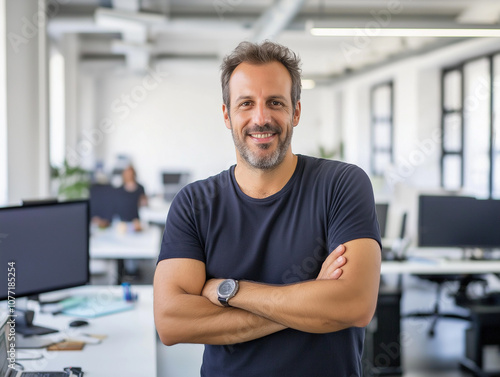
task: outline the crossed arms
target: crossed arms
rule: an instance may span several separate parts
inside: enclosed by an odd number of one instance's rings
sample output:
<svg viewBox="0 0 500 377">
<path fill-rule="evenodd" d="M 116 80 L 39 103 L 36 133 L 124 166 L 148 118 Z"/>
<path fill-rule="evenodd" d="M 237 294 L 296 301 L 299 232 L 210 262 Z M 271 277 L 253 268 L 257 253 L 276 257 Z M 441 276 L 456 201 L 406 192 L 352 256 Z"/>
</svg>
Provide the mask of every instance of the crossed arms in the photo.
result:
<svg viewBox="0 0 500 377">
<path fill-rule="evenodd" d="M 375 310 L 379 284 L 380 268 L 380 247 L 374 239 L 357 239 L 340 246 L 330 254 L 323 264 L 317 279 L 288 285 L 269 285 L 240 280 L 240 288 L 236 296 L 230 300 L 231 308 L 222 307 L 217 299 L 216 288 L 222 279 L 212 279 L 206 282 L 205 263 L 192 259 L 169 259 L 159 262 L 156 270 L 154 282 L 154 310 L 156 327 L 161 340 L 166 345 L 181 343 L 193 343 L 225 345 L 249 341 L 289 328 L 312 333 L 327 333 L 354 326 L 363 327 L 369 323 Z"/>
</svg>

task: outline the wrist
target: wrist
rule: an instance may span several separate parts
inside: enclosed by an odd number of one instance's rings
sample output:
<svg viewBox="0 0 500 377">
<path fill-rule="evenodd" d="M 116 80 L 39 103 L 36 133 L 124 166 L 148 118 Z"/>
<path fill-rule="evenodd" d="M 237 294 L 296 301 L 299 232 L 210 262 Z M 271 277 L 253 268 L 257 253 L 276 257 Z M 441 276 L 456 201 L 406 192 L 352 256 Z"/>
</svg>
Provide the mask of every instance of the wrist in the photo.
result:
<svg viewBox="0 0 500 377">
<path fill-rule="evenodd" d="M 230 307 L 229 301 L 236 295 L 239 289 L 239 282 L 234 279 L 225 279 L 218 285 L 216 291 L 218 300 L 221 305 L 225 307 Z"/>
</svg>

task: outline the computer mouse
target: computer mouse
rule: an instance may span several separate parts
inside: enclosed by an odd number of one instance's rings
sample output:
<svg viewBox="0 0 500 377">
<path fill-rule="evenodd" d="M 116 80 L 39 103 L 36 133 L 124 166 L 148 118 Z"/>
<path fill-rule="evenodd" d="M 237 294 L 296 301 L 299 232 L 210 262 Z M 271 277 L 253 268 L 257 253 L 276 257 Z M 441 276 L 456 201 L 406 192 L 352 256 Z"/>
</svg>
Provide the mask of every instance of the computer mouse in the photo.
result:
<svg viewBox="0 0 500 377">
<path fill-rule="evenodd" d="M 78 327 L 85 326 L 89 324 L 87 321 L 83 320 L 75 320 L 69 323 L 70 328 L 71 327 Z"/>
</svg>

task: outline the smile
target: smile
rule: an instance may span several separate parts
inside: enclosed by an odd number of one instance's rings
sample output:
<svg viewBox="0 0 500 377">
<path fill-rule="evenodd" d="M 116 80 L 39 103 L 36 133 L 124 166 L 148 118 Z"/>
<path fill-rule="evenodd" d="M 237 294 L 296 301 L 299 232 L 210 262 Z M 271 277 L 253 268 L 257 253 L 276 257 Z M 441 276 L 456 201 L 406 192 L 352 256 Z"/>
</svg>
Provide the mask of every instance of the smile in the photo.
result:
<svg viewBox="0 0 500 377">
<path fill-rule="evenodd" d="M 252 134 L 249 136 L 260 139 L 268 138 L 274 135 L 273 133 L 261 133 L 257 134 Z"/>
</svg>

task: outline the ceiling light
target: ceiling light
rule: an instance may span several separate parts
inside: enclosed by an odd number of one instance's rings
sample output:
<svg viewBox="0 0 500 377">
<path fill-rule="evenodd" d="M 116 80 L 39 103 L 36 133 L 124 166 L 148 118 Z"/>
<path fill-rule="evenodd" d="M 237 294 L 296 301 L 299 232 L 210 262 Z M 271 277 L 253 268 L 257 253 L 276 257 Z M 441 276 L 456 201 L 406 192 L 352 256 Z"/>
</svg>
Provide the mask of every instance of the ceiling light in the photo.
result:
<svg viewBox="0 0 500 377">
<path fill-rule="evenodd" d="M 500 29 L 489 29 L 485 28 L 467 29 L 453 28 L 455 29 L 433 28 L 348 28 L 340 28 L 314 27 L 309 30 L 313 36 L 348 37 L 356 37 L 362 35 L 370 37 L 463 37 L 500 37 Z"/>
</svg>

